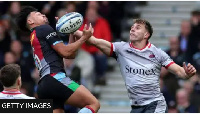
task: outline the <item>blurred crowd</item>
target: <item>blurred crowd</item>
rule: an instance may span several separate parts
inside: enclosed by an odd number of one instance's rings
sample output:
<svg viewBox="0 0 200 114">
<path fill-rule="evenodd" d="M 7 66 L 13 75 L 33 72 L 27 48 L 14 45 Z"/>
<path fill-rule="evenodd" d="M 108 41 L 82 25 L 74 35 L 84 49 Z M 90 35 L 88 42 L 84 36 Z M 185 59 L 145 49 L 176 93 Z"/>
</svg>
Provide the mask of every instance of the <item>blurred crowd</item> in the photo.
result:
<svg viewBox="0 0 200 114">
<path fill-rule="evenodd" d="M 22 81 L 23 83 L 21 91 L 28 95 L 37 97 L 36 91 L 37 89 L 37 83 L 40 77 L 38 71 L 35 67 L 32 55 L 32 50 L 29 39 L 31 33 L 20 31 L 17 27 L 15 21 L 16 16 L 20 11 L 21 8 L 26 5 L 30 5 L 35 7 L 42 13 L 46 15 L 49 20 L 51 26 L 55 28 L 56 23 L 55 16 L 59 17 L 63 16 L 67 12 L 78 12 L 82 14 L 84 18 L 84 24 L 92 23 L 94 30 L 95 30 L 93 35 L 98 38 L 102 38 L 108 41 L 113 41 L 120 40 L 121 34 L 121 28 L 120 24 L 124 14 L 124 4 L 127 2 L 113 2 L 103 1 L 99 2 L 95 1 L 86 2 L 80 1 L 73 2 L 67 1 L 68 2 L 62 1 L 41 1 L 27 2 L 25 1 L 21 2 L 17 1 L 11 2 L 6 2 L 0 1 L 0 68 L 6 64 L 15 63 L 20 64 L 22 71 Z M 198 72 L 195 76 L 188 80 L 183 80 L 172 74 L 163 68 L 161 74 L 160 82 L 161 90 L 163 93 L 168 104 L 169 112 L 200 112 L 200 99 L 197 97 L 200 96 L 200 31 L 200 11 L 196 10 L 191 12 L 191 20 L 183 20 L 181 23 L 179 35 L 169 38 L 169 49 L 166 51 L 175 62 L 180 65 L 185 61 L 194 64 Z M 108 69 L 108 58 L 100 51 L 96 48 L 87 44 L 83 44 L 82 48 L 79 51 L 75 60 L 69 59 L 64 59 L 65 68 L 67 75 L 77 82 L 85 86 L 93 92 L 94 85 L 106 85 L 106 79 L 105 74 Z M 75 112 L 78 110 L 69 106 L 66 106 L 66 112 Z M 67 46 L 68 40 L 67 35 L 59 34 Z M 0 90 L 3 90 L 2 86 L 0 86 Z M 82 30 L 83 26 L 79 29 Z"/>
<path fill-rule="evenodd" d="M 181 66 L 182 66 L 183 62 L 190 63 L 194 65 L 197 70 L 197 74 L 193 77 L 188 80 L 185 80 L 178 77 L 169 72 L 164 68 L 162 68 L 160 82 L 161 90 L 167 102 L 169 110 L 169 112 L 175 112 L 173 113 L 181 112 L 185 112 L 189 113 L 200 112 L 200 98 L 199 100 L 200 92 L 200 31 L 200 12 L 199 10 L 195 10 L 191 12 L 191 16 L 190 19 L 186 20 L 182 20 L 180 26 L 180 33 L 176 33 L 179 35 L 169 38 L 169 48 L 166 52 L 175 62 Z"/>
</svg>

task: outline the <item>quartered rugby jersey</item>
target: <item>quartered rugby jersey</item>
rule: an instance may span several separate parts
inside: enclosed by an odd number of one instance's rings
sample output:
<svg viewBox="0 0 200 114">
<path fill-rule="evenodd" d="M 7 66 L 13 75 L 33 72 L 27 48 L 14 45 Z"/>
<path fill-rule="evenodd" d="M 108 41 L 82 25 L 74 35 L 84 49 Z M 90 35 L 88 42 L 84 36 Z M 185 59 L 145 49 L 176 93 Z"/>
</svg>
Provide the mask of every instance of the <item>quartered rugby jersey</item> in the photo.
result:
<svg viewBox="0 0 200 114">
<path fill-rule="evenodd" d="M 30 40 L 33 51 L 33 56 L 35 63 L 35 64 L 38 69 L 40 73 L 41 78 L 42 77 L 48 74 L 62 72 L 66 72 L 64 71 L 64 67 L 63 58 L 60 56 L 58 54 L 52 47 L 58 43 L 63 42 L 58 36 L 54 29 L 49 25 L 43 25 L 36 27 L 31 30 Z"/>
<path fill-rule="evenodd" d="M 0 99 L 36 99 L 34 97 L 30 97 L 24 94 L 23 94 L 19 91 L 3 91 L 1 92 L 0 93 Z"/>
<path fill-rule="evenodd" d="M 147 44 L 145 48 L 141 49 L 142 50 L 135 48 L 134 47 L 131 43 L 125 42 L 117 42 L 111 44 L 111 55 L 116 58 L 120 66 L 121 73 L 125 82 L 125 83 L 128 93 L 129 98 L 132 105 L 140 106 L 145 105 L 157 100 L 164 100 L 164 98 L 160 90 L 159 80 L 161 69 L 162 65 L 163 66 L 167 68 L 172 64 L 174 63 L 172 59 L 163 51 L 160 49 L 156 48 L 153 44 L 149 43 Z"/>
</svg>

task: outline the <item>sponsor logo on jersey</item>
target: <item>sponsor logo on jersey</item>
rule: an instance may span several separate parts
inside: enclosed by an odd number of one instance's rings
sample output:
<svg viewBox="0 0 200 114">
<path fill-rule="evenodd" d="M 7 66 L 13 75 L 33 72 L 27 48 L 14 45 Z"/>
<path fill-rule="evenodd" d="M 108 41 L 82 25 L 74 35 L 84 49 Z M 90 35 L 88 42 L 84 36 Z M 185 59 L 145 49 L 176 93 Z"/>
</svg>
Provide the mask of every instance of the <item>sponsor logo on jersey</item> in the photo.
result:
<svg viewBox="0 0 200 114">
<path fill-rule="evenodd" d="M 147 69 L 149 70 L 145 69 L 135 69 L 131 67 L 128 65 L 126 65 L 125 68 L 126 69 L 125 72 L 128 73 L 135 75 L 137 74 L 144 75 L 157 75 L 155 74 L 156 70 L 157 69 Z"/>
<path fill-rule="evenodd" d="M 156 55 L 153 54 L 149 55 L 149 58 L 154 58 L 155 56 Z"/>
<path fill-rule="evenodd" d="M 133 52 L 129 50 L 126 50 L 127 53 L 132 54 Z"/>
<path fill-rule="evenodd" d="M 57 35 L 56 32 L 54 32 L 50 33 L 50 34 L 46 36 L 46 39 L 50 39 L 49 38 Z"/>
</svg>

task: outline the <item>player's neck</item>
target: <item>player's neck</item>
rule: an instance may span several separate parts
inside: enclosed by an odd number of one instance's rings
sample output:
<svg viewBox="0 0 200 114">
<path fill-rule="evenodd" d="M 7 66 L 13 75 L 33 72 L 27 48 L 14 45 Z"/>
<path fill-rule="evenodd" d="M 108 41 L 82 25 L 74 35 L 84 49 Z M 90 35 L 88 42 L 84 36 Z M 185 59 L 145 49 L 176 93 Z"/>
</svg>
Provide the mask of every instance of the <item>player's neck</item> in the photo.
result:
<svg viewBox="0 0 200 114">
<path fill-rule="evenodd" d="M 4 87 L 4 91 L 10 91 L 15 92 L 16 91 L 20 91 L 19 87 Z"/>
<path fill-rule="evenodd" d="M 42 25 L 32 24 L 34 25 L 30 25 L 29 28 L 30 30 L 36 27 L 41 26 Z"/>
<path fill-rule="evenodd" d="M 135 42 L 131 42 L 134 48 L 140 49 L 144 49 L 148 43 L 148 41 L 133 41 Z"/>
<path fill-rule="evenodd" d="M 33 25 L 29 27 L 29 30 L 31 30 L 38 26 L 39 25 Z"/>
</svg>

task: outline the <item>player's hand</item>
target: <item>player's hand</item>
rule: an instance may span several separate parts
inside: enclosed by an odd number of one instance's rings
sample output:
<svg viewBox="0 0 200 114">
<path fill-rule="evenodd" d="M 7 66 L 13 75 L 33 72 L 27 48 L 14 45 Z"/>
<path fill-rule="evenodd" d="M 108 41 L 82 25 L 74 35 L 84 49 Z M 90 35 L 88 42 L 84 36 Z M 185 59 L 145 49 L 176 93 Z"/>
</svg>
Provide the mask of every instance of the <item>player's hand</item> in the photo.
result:
<svg viewBox="0 0 200 114">
<path fill-rule="evenodd" d="M 56 23 L 59 19 L 59 17 L 55 17 L 56 21 Z"/>
<path fill-rule="evenodd" d="M 195 75 L 196 74 L 196 70 L 194 66 L 189 63 L 188 64 L 187 66 L 185 62 L 183 62 L 183 67 L 185 71 L 185 72 L 187 75 L 186 79 L 187 78 L 189 78 Z"/>
<path fill-rule="evenodd" d="M 87 24 L 84 25 L 84 29 L 83 29 L 83 36 L 84 38 L 89 39 L 92 35 L 93 34 L 93 28 L 92 28 L 91 22 L 89 26 L 89 28 L 87 27 Z M 88 29 L 87 29 L 88 28 Z"/>
</svg>

